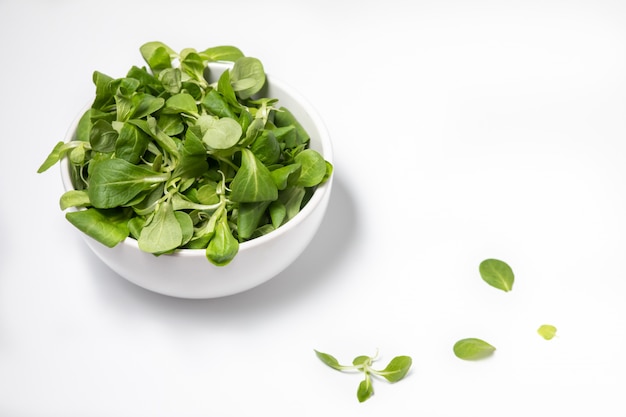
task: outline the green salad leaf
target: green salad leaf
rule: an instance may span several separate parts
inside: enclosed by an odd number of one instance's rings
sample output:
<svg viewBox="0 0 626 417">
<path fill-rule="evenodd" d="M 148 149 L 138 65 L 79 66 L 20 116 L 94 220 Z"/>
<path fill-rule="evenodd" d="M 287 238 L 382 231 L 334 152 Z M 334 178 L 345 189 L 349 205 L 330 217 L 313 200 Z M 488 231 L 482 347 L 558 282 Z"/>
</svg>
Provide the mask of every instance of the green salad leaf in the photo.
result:
<svg viewBox="0 0 626 417">
<path fill-rule="evenodd" d="M 128 222 L 130 218 L 130 214 L 127 210 L 113 209 L 102 210 L 91 207 L 85 210 L 74 211 L 66 213 L 66 219 L 77 228 L 86 234 L 96 239 L 107 247 L 113 247 L 119 243 L 127 237 L 129 233 Z"/>
<path fill-rule="evenodd" d="M 467 339 L 462 339 L 456 342 L 453 347 L 453 352 L 458 358 L 466 360 L 477 360 L 485 358 L 491 355 L 496 349 L 496 348 L 484 340 L 476 338 L 465 338 Z"/>
<path fill-rule="evenodd" d="M 510 266 L 506 263 L 497 259 L 486 259 L 479 264 L 479 273 L 484 281 L 493 287 L 501 290 L 507 292 L 511 291 L 514 283 L 514 274 Z"/>
</svg>

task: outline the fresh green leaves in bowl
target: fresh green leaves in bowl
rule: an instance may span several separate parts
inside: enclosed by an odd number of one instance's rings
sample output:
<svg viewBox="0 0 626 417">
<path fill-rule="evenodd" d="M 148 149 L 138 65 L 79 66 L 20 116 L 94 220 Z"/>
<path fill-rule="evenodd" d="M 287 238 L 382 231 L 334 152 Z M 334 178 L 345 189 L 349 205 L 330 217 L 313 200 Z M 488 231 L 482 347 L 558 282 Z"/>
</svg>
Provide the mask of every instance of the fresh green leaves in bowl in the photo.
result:
<svg viewBox="0 0 626 417">
<path fill-rule="evenodd" d="M 141 250 L 158 255 L 181 249 L 204 249 L 209 262 L 219 266 L 227 265 L 237 255 L 240 243 L 270 233 L 294 217 L 308 201 L 317 187 L 330 177 L 333 167 L 321 154 L 309 147 L 310 136 L 288 109 L 280 106 L 277 99 L 262 96 L 267 77 L 260 60 L 244 55 L 237 47 L 219 46 L 199 51 L 188 48 L 178 53 L 161 42 L 150 42 L 141 46 L 140 51 L 148 67 L 133 66 L 123 78 L 112 78 L 98 71 L 94 71 L 95 99 L 80 120 L 73 139 L 56 145 L 37 172 L 43 172 L 64 158 L 68 159 L 74 188 L 61 196 L 61 209 L 76 208 L 65 213 L 68 221 L 89 236 L 111 248 L 129 237 L 136 239 Z M 228 61 L 229 65 L 219 73 L 218 62 Z"/>
</svg>

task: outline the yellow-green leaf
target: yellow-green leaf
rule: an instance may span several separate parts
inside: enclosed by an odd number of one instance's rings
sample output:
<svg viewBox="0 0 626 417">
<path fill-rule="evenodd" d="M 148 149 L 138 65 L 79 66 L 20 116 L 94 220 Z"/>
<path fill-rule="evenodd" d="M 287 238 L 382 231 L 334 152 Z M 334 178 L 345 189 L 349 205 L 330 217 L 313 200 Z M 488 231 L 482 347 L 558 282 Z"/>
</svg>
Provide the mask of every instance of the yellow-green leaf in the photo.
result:
<svg viewBox="0 0 626 417">
<path fill-rule="evenodd" d="M 538 334 L 546 340 L 550 340 L 556 336 L 556 334 L 557 330 L 555 326 L 548 324 L 543 324 L 537 330 Z"/>
</svg>

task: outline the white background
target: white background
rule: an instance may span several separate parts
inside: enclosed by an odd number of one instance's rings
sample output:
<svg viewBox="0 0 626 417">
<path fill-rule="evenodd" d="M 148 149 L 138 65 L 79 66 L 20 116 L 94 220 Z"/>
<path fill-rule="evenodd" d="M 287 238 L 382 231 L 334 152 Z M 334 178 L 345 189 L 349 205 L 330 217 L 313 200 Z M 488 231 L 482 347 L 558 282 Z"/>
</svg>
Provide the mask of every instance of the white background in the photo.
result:
<svg viewBox="0 0 626 417">
<path fill-rule="evenodd" d="M 332 1 L 72 1 L 0 0 L 0 124 L 2 193 L 0 211 L 0 417 L 169 416 L 368 416 L 491 417 L 590 415 L 608 417 L 626 415 L 623 393 L 626 381 L 626 3 L 619 0 L 467 1 L 440 0 Z M 319 110 L 334 140 L 335 183 L 326 219 L 307 251 L 288 269 L 264 285 L 243 294 L 220 299 L 190 301 L 158 295 L 132 285 L 100 263 L 57 207 L 62 188 L 57 167 L 38 175 L 36 170 L 94 92 L 90 76 L 95 69 L 119 78 L 133 65 L 143 65 L 139 45 L 157 39 L 178 50 L 231 44 L 262 60 L 268 73 L 295 87 Z M 355 397 L 360 376 L 335 372 L 316 359 L 313 348 L 330 353 L 343 362 L 380 351 L 380 368 L 396 354 L 413 356 L 412 373 L 396 384 L 374 380 L 375 396 L 361 405 Z M 493 257 L 508 261 L 517 276 L 513 291 L 506 294 L 485 284 L 477 273 L 480 261 Z M 461 361 L 452 354 L 453 342 L 464 337 L 481 337 L 498 348 L 491 358 L 478 362 Z M 535 331 L 544 322 L 558 327 L 558 337 L 546 342 Z"/>
</svg>

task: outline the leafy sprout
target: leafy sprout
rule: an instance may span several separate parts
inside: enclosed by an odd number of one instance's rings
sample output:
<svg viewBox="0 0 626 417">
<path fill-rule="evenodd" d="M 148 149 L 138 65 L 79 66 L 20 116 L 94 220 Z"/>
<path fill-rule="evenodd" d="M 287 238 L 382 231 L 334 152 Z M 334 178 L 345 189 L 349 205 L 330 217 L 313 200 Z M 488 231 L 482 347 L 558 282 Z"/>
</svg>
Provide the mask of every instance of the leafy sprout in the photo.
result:
<svg viewBox="0 0 626 417">
<path fill-rule="evenodd" d="M 352 361 L 352 365 L 341 365 L 336 358 L 329 354 L 315 350 L 316 356 L 324 363 L 335 370 L 347 372 L 363 372 L 364 378 L 360 383 L 357 390 L 357 398 L 359 402 L 363 402 L 370 398 L 374 393 L 373 384 L 373 376 L 383 378 L 389 382 L 394 383 L 403 379 L 407 374 L 412 364 L 412 359 L 408 356 L 397 356 L 392 359 L 384 369 L 376 369 L 372 367 L 377 358 L 377 354 L 373 357 L 367 356 L 358 356 Z"/>
</svg>

